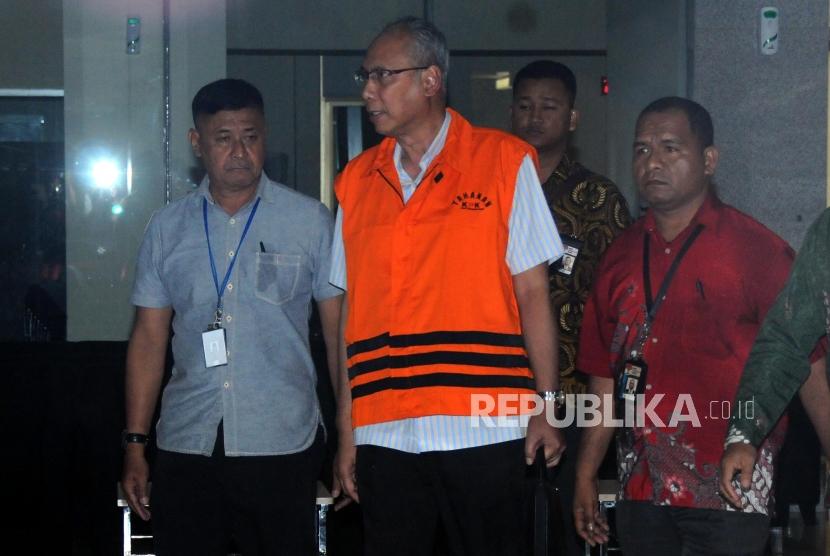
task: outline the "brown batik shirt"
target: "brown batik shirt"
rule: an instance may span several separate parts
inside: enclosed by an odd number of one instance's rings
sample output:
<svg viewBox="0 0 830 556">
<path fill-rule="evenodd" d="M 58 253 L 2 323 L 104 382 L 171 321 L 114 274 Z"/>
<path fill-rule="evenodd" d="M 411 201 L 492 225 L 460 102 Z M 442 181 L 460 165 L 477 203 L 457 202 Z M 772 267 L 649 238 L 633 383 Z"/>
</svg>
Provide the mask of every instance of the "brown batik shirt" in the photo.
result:
<svg viewBox="0 0 830 556">
<path fill-rule="evenodd" d="M 576 370 L 578 340 L 584 305 L 590 292 L 601 257 L 614 238 L 632 222 L 626 201 L 614 183 L 607 178 L 588 170 L 565 154 L 551 176 L 541 185 L 567 251 L 572 253 L 550 267 L 550 293 L 553 313 L 558 325 L 560 340 L 559 354 L 560 386 L 567 393 L 584 393 L 587 389 L 587 377 Z"/>
</svg>

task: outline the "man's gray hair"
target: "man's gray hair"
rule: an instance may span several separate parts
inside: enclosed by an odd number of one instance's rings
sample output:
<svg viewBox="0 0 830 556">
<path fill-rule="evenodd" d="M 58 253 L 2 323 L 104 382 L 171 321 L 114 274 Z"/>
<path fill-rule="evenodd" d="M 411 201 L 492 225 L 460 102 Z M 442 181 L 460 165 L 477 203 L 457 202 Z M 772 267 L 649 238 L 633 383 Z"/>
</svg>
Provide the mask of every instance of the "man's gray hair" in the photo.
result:
<svg viewBox="0 0 830 556">
<path fill-rule="evenodd" d="M 383 36 L 400 33 L 408 35 L 411 39 L 411 53 L 414 63 L 420 66 L 427 66 L 436 65 L 441 71 L 444 91 L 446 92 L 449 67 L 449 53 L 443 33 L 432 23 L 424 19 L 411 16 L 407 16 L 386 25 L 374 41 Z"/>
</svg>

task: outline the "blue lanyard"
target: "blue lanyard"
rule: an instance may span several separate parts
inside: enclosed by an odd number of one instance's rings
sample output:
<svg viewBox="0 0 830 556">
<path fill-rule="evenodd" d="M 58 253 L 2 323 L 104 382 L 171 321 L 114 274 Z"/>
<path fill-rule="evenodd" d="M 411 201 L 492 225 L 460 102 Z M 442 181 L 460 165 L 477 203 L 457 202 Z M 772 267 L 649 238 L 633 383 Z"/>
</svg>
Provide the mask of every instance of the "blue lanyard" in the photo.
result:
<svg viewBox="0 0 830 556">
<path fill-rule="evenodd" d="M 226 287 L 228 283 L 237 257 L 242 244 L 248 232 L 256 212 L 261 199 L 258 197 L 252 209 L 244 228 L 236 250 L 233 255 L 223 280 L 221 288 L 218 281 L 218 276 L 214 259 L 209 235 L 207 209 L 207 200 L 203 198 L 202 208 L 205 233 L 207 240 L 211 269 L 218 297 L 217 304 L 217 312 L 220 312 L 222 307 L 222 298 Z"/>
</svg>

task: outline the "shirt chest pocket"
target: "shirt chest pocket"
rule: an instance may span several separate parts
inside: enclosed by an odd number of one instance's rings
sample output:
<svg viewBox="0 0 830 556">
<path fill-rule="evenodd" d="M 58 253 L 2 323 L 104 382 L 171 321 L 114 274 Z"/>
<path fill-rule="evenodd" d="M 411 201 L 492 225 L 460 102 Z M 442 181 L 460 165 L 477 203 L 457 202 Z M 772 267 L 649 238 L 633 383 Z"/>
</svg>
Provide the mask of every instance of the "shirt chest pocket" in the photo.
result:
<svg viewBox="0 0 830 556">
<path fill-rule="evenodd" d="M 694 285 L 694 291 L 687 297 L 681 320 L 674 329 L 679 331 L 682 346 L 685 350 L 716 359 L 723 360 L 735 355 L 738 341 L 736 326 L 742 312 L 742 296 L 740 291 L 721 285 L 715 280 L 705 281 L 698 279 Z"/>
<path fill-rule="evenodd" d="M 294 255 L 274 253 L 266 253 L 258 252 L 256 256 L 255 270 L 256 276 L 255 287 L 255 295 L 259 298 L 272 304 L 279 305 L 291 299 L 296 295 L 302 263 L 303 255 Z"/>
</svg>

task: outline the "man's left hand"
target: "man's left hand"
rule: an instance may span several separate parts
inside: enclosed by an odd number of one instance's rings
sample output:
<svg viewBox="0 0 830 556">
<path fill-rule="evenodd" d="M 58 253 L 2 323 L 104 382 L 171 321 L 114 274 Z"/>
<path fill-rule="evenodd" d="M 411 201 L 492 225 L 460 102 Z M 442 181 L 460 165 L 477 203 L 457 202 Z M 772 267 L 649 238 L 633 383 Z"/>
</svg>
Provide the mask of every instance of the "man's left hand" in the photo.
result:
<svg viewBox="0 0 830 556">
<path fill-rule="evenodd" d="M 525 455 L 527 465 L 532 465 L 534 461 L 536 452 L 540 446 L 544 446 L 544 454 L 547 467 L 554 467 L 559 463 L 566 446 L 562 432 L 547 422 L 545 412 L 531 417 L 528 423 L 526 440 L 525 445 Z"/>
<path fill-rule="evenodd" d="M 741 496 L 735 489 L 732 482 L 737 473 L 740 477 L 740 485 L 742 490 L 746 491 L 750 489 L 752 476 L 757 455 L 757 451 L 751 444 L 735 443 L 728 446 L 722 457 L 720 467 L 720 494 L 735 508 L 742 509 Z"/>
</svg>

